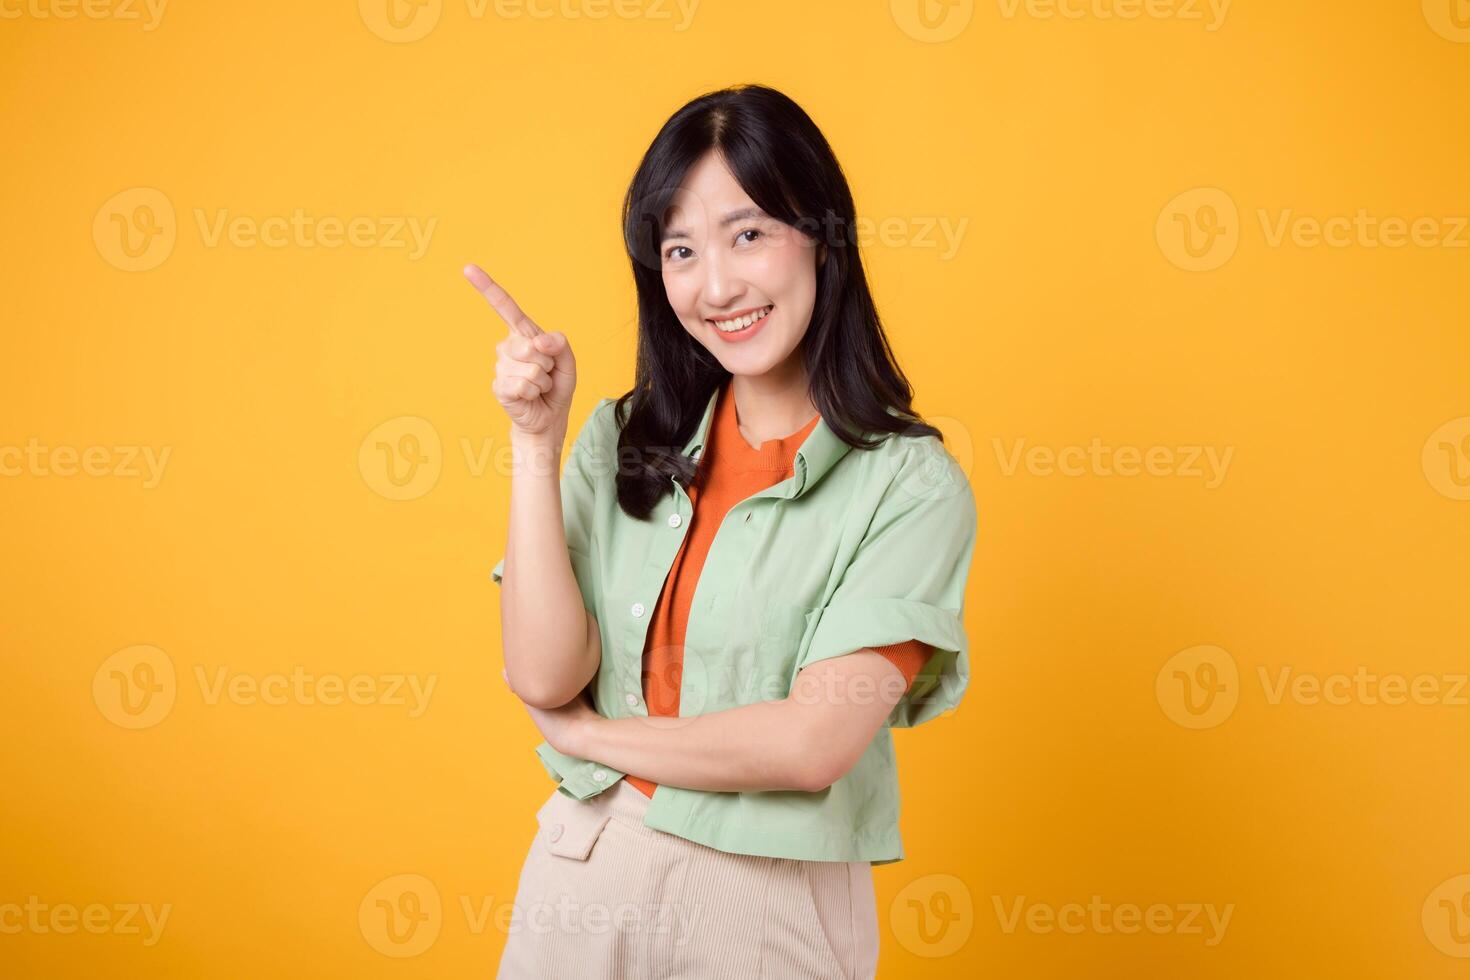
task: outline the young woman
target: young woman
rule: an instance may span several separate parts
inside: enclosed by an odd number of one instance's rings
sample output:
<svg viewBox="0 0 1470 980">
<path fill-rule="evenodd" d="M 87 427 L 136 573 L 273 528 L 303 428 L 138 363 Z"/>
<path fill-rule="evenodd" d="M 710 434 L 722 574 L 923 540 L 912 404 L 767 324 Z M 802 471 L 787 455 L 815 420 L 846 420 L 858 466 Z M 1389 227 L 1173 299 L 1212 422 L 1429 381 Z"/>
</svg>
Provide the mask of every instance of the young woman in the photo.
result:
<svg viewBox="0 0 1470 980">
<path fill-rule="evenodd" d="M 577 432 L 564 472 L 558 477 L 577 371 L 566 335 L 542 330 L 477 266 L 465 272 L 511 329 L 499 345 L 494 394 L 509 416 L 514 457 L 507 552 L 491 574 L 500 587 L 506 678 L 546 738 L 536 752 L 557 785 L 537 814 L 539 828 L 522 868 L 499 977 L 873 977 L 879 948 L 871 866 L 903 859 L 891 729 L 926 722 L 956 705 L 970 676 L 962 601 L 976 534 L 976 502 L 963 472 L 935 430 L 911 411 L 912 391 L 888 347 L 855 243 L 855 206 L 841 169 L 822 133 L 797 103 L 769 87 L 745 86 L 704 94 L 669 118 L 644 156 L 625 198 L 622 220 L 640 307 L 635 384 L 627 394 L 600 400 Z"/>
</svg>

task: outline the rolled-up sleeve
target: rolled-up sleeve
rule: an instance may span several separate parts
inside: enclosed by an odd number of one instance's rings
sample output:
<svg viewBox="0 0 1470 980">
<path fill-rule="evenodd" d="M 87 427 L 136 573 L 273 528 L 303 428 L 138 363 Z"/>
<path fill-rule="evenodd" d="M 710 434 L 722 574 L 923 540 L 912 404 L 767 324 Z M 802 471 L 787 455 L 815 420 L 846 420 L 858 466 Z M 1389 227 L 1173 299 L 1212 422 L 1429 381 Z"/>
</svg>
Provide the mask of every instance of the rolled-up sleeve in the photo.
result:
<svg viewBox="0 0 1470 980">
<path fill-rule="evenodd" d="M 604 443 L 610 420 L 607 415 L 612 409 L 614 399 L 604 398 L 597 403 L 579 431 L 567 456 L 559 482 L 561 494 L 563 521 L 571 565 L 586 609 L 595 613 L 597 599 L 592 540 L 597 483 L 603 467 L 609 465 Z M 503 555 L 492 569 L 491 578 L 498 586 L 503 580 L 505 560 Z"/>
<path fill-rule="evenodd" d="M 965 591 L 977 534 L 977 511 L 973 491 L 957 461 L 931 436 L 925 448 L 912 448 L 882 496 L 868 528 L 819 617 L 810 644 L 795 668 L 799 670 L 812 663 L 864 649 L 918 640 L 934 650 L 890 715 L 889 727 L 912 727 L 956 707 L 970 679 L 969 644 L 963 621 Z"/>
</svg>

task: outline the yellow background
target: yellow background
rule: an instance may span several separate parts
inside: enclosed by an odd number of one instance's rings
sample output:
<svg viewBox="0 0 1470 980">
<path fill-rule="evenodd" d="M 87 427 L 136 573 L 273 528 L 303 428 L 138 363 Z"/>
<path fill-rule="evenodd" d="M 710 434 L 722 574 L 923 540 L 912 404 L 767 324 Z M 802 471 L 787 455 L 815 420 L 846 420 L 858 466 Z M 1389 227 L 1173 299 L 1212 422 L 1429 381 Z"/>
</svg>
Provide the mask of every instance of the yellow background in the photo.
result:
<svg viewBox="0 0 1470 980">
<path fill-rule="evenodd" d="M 64 18 L 41 0 L 1 3 L 0 447 L 146 447 L 171 453 L 155 486 L 94 452 L 95 476 L 26 463 L 0 479 L 1 903 L 172 907 L 157 943 L 126 933 L 0 932 L 4 977 L 438 977 L 491 975 L 504 939 L 492 912 L 508 903 L 550 781 L 531 750 L 540 737 L 502 682 L 493 563 L 504 551 L 506 422 L 488 390 L 501 323 L 459 277 L 466 260 L 483 263 L 543 326 L 570 334 L 581 374 L 573 421 L 630 385 L 636 326 L 616 210 L 639 156 L 669 113 L 702 91 L 743 80 L 778 86 L 808 109 L 836 148 L 863 214 L 891 231 L 864 244 L 875 293 L 921 412 L 939 421 L 976 487 L 981 526 L 965 616 L 974 651 L 972 688 L 955 714 L 898 736 L 907 860 L 877 870 L 883 977 L 1453 977 L 1470 971 L 1470 781 L 1466 777 L 1468 635 L 1470 271 L 1467 180 L 1470 13 L 1464 2 L 1235 2 L 1218 23 L 1204 4 L 1177 0 L 1124 20 L 1103 0 L 1073 0 L 1074 19 L 1001 3 L 832 2 L 703 0 L 686 23 L 673 3 L 629 3 L 598 18 L 475 10 L 463 0 L 398 7 L 399 31 L 378 3 L 170 3 L 150 30 L 144 7 Z M 208 698 L 196 672 L 261 679 L 299 669 L 318 677 L 416 675 L 437 685 L 419 718 L 402 705 Z M 293 215 L 434 222 L 427 249 L 210 241 L 200 222 Z M 1225 935 L 1004 927 L 1015 901 L 1060 911 L 1098 896 L 1100 903 L 1231 908 Z M 1323 679 L 1359 671 L 1439 680 L 1438 702 L 1328 704 L 1270 693 L 1282 671 Z M 1365 232 L 1336 247 L 1273 233 L 1282 217 L 1326 219 L 1434 218 L 1440 244 L 1373 245 Z M 1125 476 L 1090 463 L 1068 475 L 1013 450 L 1089 445 L 1173 453 L 1164 475 Z M 139 648 L 175 677 L 157 723 L 131 730 L 107 692 L 138 665 Z M 116 231 L 149 197 L 170 252 L 132 272 Z M 399 943 L 373 924 L 407 887 L 425 900 L 423 930 Z M 1182 679 L 1210 679 L 1231 709 L 1192 727 Z M 417 486 L 389 480 L 377 441 L 420 454 Z M 1222 481 L 1190 475 L 1187 446 L 1232 453 Z M 964 232 L 952 255 L 919 231 L 945 223 Z M 1202 259 L 1176 236 L 1216 228 Z"/>
</svg>

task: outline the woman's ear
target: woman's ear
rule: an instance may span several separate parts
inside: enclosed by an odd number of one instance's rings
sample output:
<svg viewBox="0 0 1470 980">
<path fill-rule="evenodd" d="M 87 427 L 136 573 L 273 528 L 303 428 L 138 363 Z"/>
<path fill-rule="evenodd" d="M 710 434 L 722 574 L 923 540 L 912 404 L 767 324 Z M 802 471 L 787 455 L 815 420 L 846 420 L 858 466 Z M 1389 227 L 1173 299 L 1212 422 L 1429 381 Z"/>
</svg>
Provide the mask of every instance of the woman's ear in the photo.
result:
<svg viewBox="0 0 1470 980">
<path fill-rule="evenodd" d="M 827 252 L 827 247 L 825 243 L 820 243 L 817 260 L 818 269 L 825 263 Z"/>
</svg>

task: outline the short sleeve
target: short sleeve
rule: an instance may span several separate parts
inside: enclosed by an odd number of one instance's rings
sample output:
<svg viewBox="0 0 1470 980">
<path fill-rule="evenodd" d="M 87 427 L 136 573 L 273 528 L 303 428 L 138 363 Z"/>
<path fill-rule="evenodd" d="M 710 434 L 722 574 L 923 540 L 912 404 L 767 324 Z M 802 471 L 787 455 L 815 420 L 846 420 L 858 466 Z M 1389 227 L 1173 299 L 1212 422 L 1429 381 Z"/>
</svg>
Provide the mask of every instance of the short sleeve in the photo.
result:
<svg viewBox="0 0 1470 980">
<path fill-rule="evenodd" d="M 969 680 L 969 644 L 962 618 L 966 587 L 977 534 L 977 515 L 974 494 L 961 467 L 934 436 L 926 436 L 909 448 L 878 503 L 866 532 L 821 612 L 807 651 L 797 664 L 797 671 L 812 663 L 867 648 L 884 647 L 915 639 L 934 650 L 888 718 L 890 727 L 912 727 L 956 707 Z"/>
<path fill-rule="evenodd" d="M 596 613 L 597 590 L 593 559 L 593 529 L 597 486 L 606 454 L 603 447 L 611 422 L 610 415 L 615 399 L 603 398 L 598 402 L 582 425 L 567 455 L 560 481 L 564 529 L 571 563 L 586 608 Z M 491 578 L 497 585 L 502 582 L 505 560 L 503 556 L 492 569 Z"/>
<path fill-rule="evenodd" d="M 902 643 L 878 646 L 872 649 L 887 659 L 899 669 L 904 679 L 906 687 L 911 686 L 915 677 L 923 667 L 932 653 L 932 648 L 918 640 L 910 640 Z"/>
</svg>

